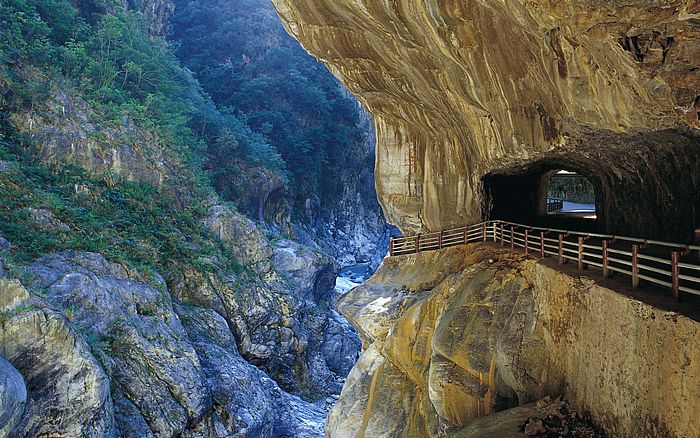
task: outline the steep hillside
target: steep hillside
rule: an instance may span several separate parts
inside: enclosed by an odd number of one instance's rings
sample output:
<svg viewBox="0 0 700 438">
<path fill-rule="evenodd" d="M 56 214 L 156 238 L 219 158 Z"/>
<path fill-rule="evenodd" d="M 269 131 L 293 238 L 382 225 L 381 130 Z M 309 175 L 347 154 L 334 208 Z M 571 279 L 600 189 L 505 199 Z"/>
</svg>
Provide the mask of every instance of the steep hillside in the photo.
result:
<svg viewBox="0 0 700 438">
<path fill-rule="evenodd" d="M 284 163 L 284 170 L 262 175 L 239 160 L 238 155 L 245 146 L 235 142 L 219 141 L 206 165 L 214 176 L 215 187 L 226 199 L 239 200 L 249 216 L 278 227 L 307 241 L 319 243 L 323 250 L 350 264 L 356 259 L 367 260 L 375 256 L 376 241 L 381 241 L 386 229 L 376 197 L 373 174 L 375 138 L 371 119 L 355 100 L 321 63 L 312 58 L 284 30 L 269 0 L 220 0 L 216 1 L 178 0 L 173 18 L 172 38 L 178 45 L 177 55 L 195 75 L 222 113 L 236 116 L 276 150 Z M 383 241 L 378 252 L 383 256 L 387 244 Z"/>
<path fill-rule="evenodd" d="M 285 163 L 274 147 L 234 114 L 218 109 L 160 34 L 167 32 L 172 4 L 165 2 L 114 4 L 52 0 L 12 0 L 0 3 L 0 320 L 0 382 L 10 382 L 13 392 L 0 391 L 0 436 L 160 436 L 319 436 L 327 410 L 358 354 L 358 336 L 331 307 L 339 264 L 316 247 L 298 243 L 245 216 L 242 199 L 220 196 L 211 180 L 221 177 L 208 167 L 218 148 L 235 143 L 241 145 L 237 159 L 250 172 L 278 177 L 283 188 Z M 231 172 L 230 180 L 243 177 Z"/>
</svg>

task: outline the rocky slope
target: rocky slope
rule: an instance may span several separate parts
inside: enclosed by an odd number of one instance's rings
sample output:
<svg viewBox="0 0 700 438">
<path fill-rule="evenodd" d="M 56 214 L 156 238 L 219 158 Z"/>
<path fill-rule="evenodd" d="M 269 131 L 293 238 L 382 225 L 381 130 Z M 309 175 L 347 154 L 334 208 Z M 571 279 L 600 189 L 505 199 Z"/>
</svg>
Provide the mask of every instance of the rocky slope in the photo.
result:
<svg viewBox="0 0 700 438">
<path fill-rule="evenodd" d="M 371 279 L 340 298 L 339 307 L 357 329 L 365 346 L 361 357 L 349 376 L 339 401 L 330 414 L 326 428 L 328 437 L 349 437 L 486 436 L 484 431 L 500 430 L 501 436 L 516 435 L 522 412 L 507 410 L 545 397 L 563 395 L 577 408 L 587 413 L 613 437 L 652 436 L 658 437 L 695 436 L 700 432 L 700 425 L 691 413 L 699 397 L 700 352 L 691 342 L 700 330 L 700 323 L 673 312 L 663 311 L 600 286 L 591 279 L 564 274 L 528 258 L 497 247 L 473 245 L 430 253 L 387 259 Z M 511 430 L 493 429 L 497 423 L 510 424 Z M 488 414 L 506 410 L 490 420 Z"/>
<path fill-rule="evenodd" d="M 0 380 L 9 384 L 0 391 L 0 416 L 3 420 L 3 436 L 158 436 L 318 436 L 326 410 L 326 396 L 337 394 L 360 346 L 348 325 L 340 323 L 328 307 L 338 268 L 333 259 L 289 241 L 278 241 L 274 248 L 250 220 L 216 205 L 206 223 L 246 263 L 259 269 L 260 279 L 233 273 L 227 276 L 205 275 L 186 267 L 165 279 L 126 268 L 95 253 L 67 252 L 49 255 L 21 268 L 24 286 L 16 280 L 0 280 L 0 319 L 2 323 L 0 353 L 9 363 L 2 361 Z"/>
<path fill-rule="evenodd" d="M 481 1 L 407 2 L 307 0 L 273 0 L 288 30 L 315 56 L 324 61 L 339 79 L 360 99 L 374 116 L 378 140 L 376 171 L 378 195 L 388 221 L 406 231 L 433 230 L 475 221 L 490 213 L 490 205 L 499 203 L 484 176 L 531 176 L 535 179 L 517 198 L 530 197 L 530 210 L 537 202 L 539 177 L 549 170 L 567 168 L 589 177 L 597 189 L 600 229 L 612 232 L 684 240 L 700 221 L 698 116 L 700 89 L 698 40 L 700 35 L 700 4 L 691 0 L 640 2 L 618 1 Z M 657 174 L 662 164 L 670 164 L 669 175 Z M 514 177 L 506 185 L 516 187 L 523 183 Z M 523 219 L 514 207 L 510 212 L 512 219 Z"/>
</svg>

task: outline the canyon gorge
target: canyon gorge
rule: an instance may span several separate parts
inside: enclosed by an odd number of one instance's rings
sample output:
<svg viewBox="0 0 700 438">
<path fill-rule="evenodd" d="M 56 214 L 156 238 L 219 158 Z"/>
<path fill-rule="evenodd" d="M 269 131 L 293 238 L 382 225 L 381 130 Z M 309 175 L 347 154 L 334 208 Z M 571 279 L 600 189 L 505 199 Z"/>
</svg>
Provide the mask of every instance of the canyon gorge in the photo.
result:
<svg viewBox="0 0 700 438">
<path fill-rule="evenodd" d="M 700 4 L 695 1 L 628 2 L 624 1 L 378 1 L 274 0 L 287 29 L 313 55 L 324 62 L 373 114 L 377 135 L 376 185 L 378 197 L 388 221 L 408 234 L 443 230 L 491 218 L 563 228 L 580 224 L 542 217 L 542 187 L 548 174 L 561 168 L 585 176 L 595 188 L 597 217 L 590 231 L 690 243 L 700 220 L 700 70 Z M 699 436 L 699 424 L 689 413 L 697 403 L 698 356 L 690 341 L 698 330 L 697 320 L 676 313 L 680 308 L 658 310 L 635 298 L 624 297 L 574 273 L 568 276 L 492 248 L 444 249 L 433 255 L 409 255 L 386 260 L 372 279 L 340 298 L 339 307 L 359 332 L 364 350 L 327 422 L 328 437 L 515 436 L 519 432 L 508 424 L 507 408 L 561 395 L 585 412 L 610 436 Z"/>
<path fill-rule="evenodd" d="M 569 415 L 584 426 L 563 436 L 700 437 L 700 346 L 700 301 L 686 293 L 675 303 L 669 291 L 629 286 L 490 243 L 473 243 L 435 251 L 388 257 L 391 236 L 424 234 L 492 219 L 692 244 L 700 222 L 700 6 L 697 0 L 214 0 L 161 0 L 106 2 L 87 0 L 2 0 L 0 8 L 0 437 L 283 437 L 380 438 L 549 436 L 543 424 Z M 545 213 L 547 179 L 562 169 L 586 177 L 595 191 L 595 219 L 559 218 Z"/>
</svg>

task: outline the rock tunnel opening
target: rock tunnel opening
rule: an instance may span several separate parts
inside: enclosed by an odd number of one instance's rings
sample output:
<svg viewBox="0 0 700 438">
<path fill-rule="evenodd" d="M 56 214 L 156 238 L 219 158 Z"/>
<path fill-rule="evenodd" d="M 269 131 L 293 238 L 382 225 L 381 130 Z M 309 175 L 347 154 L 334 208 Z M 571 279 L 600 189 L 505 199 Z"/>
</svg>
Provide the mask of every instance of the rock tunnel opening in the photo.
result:
<svg viewBox="0 0 700 438">
<path fill-rule="evenodd" d="M 604 212 L 599 210 L 598 205 L 605 205 L 600 198 L 602 190 L 597 189 L 595 179 L 587 175 L 584 170 L 559 161 L 541 161 L 524 167 L 489 173 L 482 178 L 485 202 L 485 214 L 490 219 L 497 219 L 537 226 L 566 229 L 580 231 L 600 232 L 605 229 L 600 225 Z"/>
<path fill-rule="evenodd" d="M 602 233 L 681 243 L 696 243 L 694 231 L 700 227 L 700 135 L 686 130 L 667 130 L 656 132 L 642 132 L 633 134 L 593 133 L 588 137 L 580 139 L 565 151 L 555 152 L 540 159 L 494 170 L 482 177 L 482 211 L 485 218 L 505 220 L 537 226 Z M 592 185 L 595 208 L 595 218 L 574 217 L 547 213 L 548 184 L 562 169 L 585 178 Z"/>
</svg>

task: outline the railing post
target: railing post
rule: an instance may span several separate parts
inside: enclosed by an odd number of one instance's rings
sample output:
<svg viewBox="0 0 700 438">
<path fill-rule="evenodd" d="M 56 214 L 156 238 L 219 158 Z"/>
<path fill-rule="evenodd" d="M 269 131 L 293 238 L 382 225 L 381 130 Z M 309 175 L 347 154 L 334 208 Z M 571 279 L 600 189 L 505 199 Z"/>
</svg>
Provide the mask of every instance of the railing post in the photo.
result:
<svg viewBox="0 0 700 438">
<path fill-rule="evenodd" d="M 500 242 L 500 246 L 503 247 L 505 243 L 504 241 L 505 237 L 505 225 L 502 223 L 500 223 L 500 234 L 501 238 Z"/>
<path fill-rule="evenodd" d="M 415 253 L 418 253 L 420 250 L 420 233 L 416 235 L 415 240 Z"/>
<path fill-rule="evenodd" d="M 487 240 L 486 223 L 483 223 L 482 226 L 483 241 L 486 242 Z"/>
<path fill-rule="evenodd" d="M 639 276 L 638 278 L 639 270 L 638 262 L 639 244 L 633 244 L 632 247 L 632 288 L 637 288 L 639 285 Z"/>
<path fill-rule="evenodd" d="M 608 247 L 609 243 L 608 240 L 603 239 L 602 244 L 602 262 L 603 268 L 602 266 L 603 276 L 604 278 L 608 278 L 609 276 L 608 259 Z"/>
<path fill-rule="evenodd" d="M 394 251 L 395 239 L 393 238 L 391 238 L 390 243 L 390 249 L 389 253 L 391 257 L 392 256 L 394 255 Z"/>
<path fill-rule="evenodd" d="M 578 238 L 578 270 L 584 270 L 585 268 L 584 260 L 583 247 L 584 237 L 580 236 Z"/>
<path fill-rule="evenodd" d="M 558 264 L 562 266 L 565 262 L 563 251 L 563 241 L 564 235 L 560 233 L 558 239 Z"/>
<path fill-rule="evenodd" d="M 529 233 L 529 229 L 526 228 L 524 233 L 525 239 L 525 247 L 524 245 L 525 250 L 525 254 L 528 255 L 529 251 L 529 243 L 528 239 Z"/>
<path fill-rule="evenodd" d="M 464 227 L 463 234 L 464 245 L 468 243 L 468 227 Z"/>
<path fill-rule="evenodd" d="M 672 254 L 672 289 L 673 296 L 675 300 L 679 300 L 680 288 L 680 277 L 679 279 L 680 271 L 679 266 L 680 256 L 680 252 L 676 251 L 673 251 Z"/>
<path fill-rule="evenodd" d="M 545 255 L 544 236 L 544 231 L 540 231 L 540 251 L 542 260 L 544 257 L 545 259 Z"/>
<path fill-rule="evenodd" d="M 511 237 L 510 244 L 511 249 L 514 249 L 514 229 L 515 227 L 511 225 L 510 229 L 511 233 Z"/>
<path fill-rule="evenodd" d="M 442 249 L 443 247 L 443 240 L 444 230 L 441 230 L 438 238 L 439 248 Z"/>
</svg>

